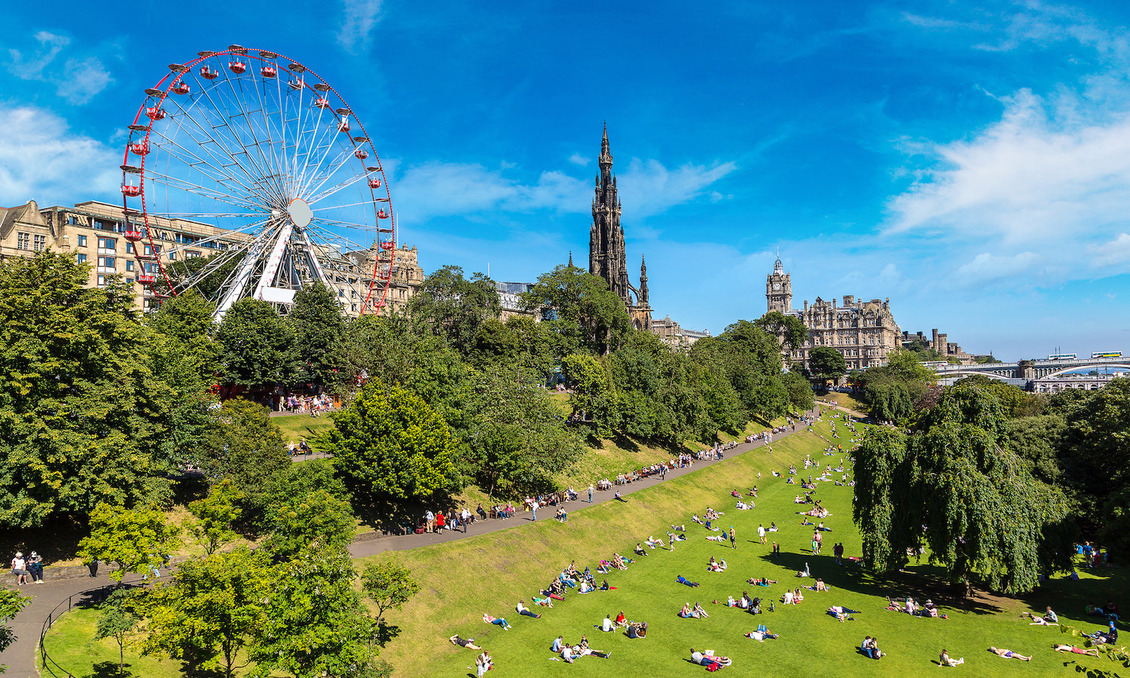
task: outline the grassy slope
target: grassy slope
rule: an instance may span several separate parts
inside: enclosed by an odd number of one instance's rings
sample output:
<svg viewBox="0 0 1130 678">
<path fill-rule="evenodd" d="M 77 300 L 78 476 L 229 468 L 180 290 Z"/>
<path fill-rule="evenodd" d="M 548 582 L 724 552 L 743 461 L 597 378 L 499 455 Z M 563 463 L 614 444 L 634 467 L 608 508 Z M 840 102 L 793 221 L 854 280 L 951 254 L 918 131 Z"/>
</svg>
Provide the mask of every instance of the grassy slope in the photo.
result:
<svg viewBox="0 0 1130 678">
<path fill-rule="evenodd" d="M 1022 601 L 981 598 L 964 610 L 947 608 L 950 619 L 923 619 L 884 610 L 884 594 L 914 593 L 937 572 L 926 566 L 914 568 L 905 583 L 875 582 L 856 569 L 835 567 L 830 555 L 833 541 L 844 541 L 848 555 L 859 554 L 860 540 L 850 520 L 850 488 L 821 483 L 819 495 L 832 512 L 822 557 L 806 553 L 812 529 L 800 526 L 792 500 L 797 488 L 767 473 L 811 454 L 823 462 L 839 458 L 822 456 L 829 425 L 824 421 L 813 434 L 794 435 L 773 445 L 773 452 L 756 451 L 630 496 L 627 504 L 605 504 L 572 513 L 568 524 L 519 522 L 506 531 L 428 548 L 374 557 L 398 560 L 411 568 L 424 589 L 404 610 L 388 616 L 403 632 L 385 651 L 400 676 L 466 675 L 475 655 L 445 642 L 453 632 L 474 637 L 496 657 L 496 677 L 608 674 L 652 677 L 700 670 L 686 662 L 690 647 L 711 648 L 735 659 L 734 671 L 746 676 L 772 665 L 771 675 L 908 675 L 931 668 L 941 647 L 966 658 L 965 675 L 1065 675 L 1068 658 L 1051 652 L 1050 645 L 1061 637 L 1056 629 L 1030 627 L 1019 619 Z M 740 545 L 736 552 L 705 540 L 706 530 L 688 522 L 689 541 L 678 543 L 674 554 L 660 549 L 627 570 L 608 577 L 616 591 L 568 597 L 538 620 L 517 617 L 512 608 L 518 597 L 526 599 L 572 559 L 581 567 L 615 551 L 630 554 L 633 544 L 710 505 L 726 511 L 722 526 L 735 525 Z M 1126 591 L 1125 572 L 1108 569 L 1103 578 L 1053 582 L 1029 601 L 1032 605 L 1052 604 L 1067 622 L 1094 629 L 1082 616 L 1082 604 Z M 778 598 L 805 562 L 835 589 L 827 593 L 808 592 L 804 604 L 755 617 L 709 603 L 747 590 L 768 600 Z M 594 648 L 614 652 L 611 659 L 582 658 L 581 668 L 550 661 L 549 643 L 560 633 L 574 643 L 586 632 Z M 605 614 L 620 611 L 651 624 L 648 639 L 632 641 L 619 634 L 603 634 L 593 628 Z M 782 556 L 774 563 L 767 547 L 754 543 L 757 523 L 778 522 Z M 761 488 L 755 511 L 735 511 L 728 490 L 756 484 Z M 879 663 L 865 659 L 854 650 L 864 635 L 875 635 L 890 656 Z M 713 616 L 705 620 L 682 620 L 674 614 L 684 602 L 701 601 Z M 783 638 L 760 645 L 740 635 L 763 622 Z M 1031 664 L 999 658 L 985 651 L 990 644 L 1037 656 Z M 823 613 L 833 603 L 862 611 L 854 622 L 838 623 Z M 515 628 L 508 632 L 480 622 L 483 611 L 506 617 Z M 707 574 L 704 564 L 711 554 L 728 559 L 727 573 Z M 743 584 L 753 575 L 783 580 L 766 590 Z M 692 590 L 673 581 L 680 574 L 703 583 Z M 1083 658 L 1085 666 L 1103 666 L 1102 660 Z"/>
<path fill-rule="evenodd" d="M 308 414 L 299 414 L 273 417 L 270 420 L 281 428 L 285 442 L 294 442 L 297 446 L 304 437 L 314 451 L 321 451 L 316 442 L 319 435 L 324 433 L 333 427 L 333 423 L 329 416 L 312 417 Z"/>
</svg>

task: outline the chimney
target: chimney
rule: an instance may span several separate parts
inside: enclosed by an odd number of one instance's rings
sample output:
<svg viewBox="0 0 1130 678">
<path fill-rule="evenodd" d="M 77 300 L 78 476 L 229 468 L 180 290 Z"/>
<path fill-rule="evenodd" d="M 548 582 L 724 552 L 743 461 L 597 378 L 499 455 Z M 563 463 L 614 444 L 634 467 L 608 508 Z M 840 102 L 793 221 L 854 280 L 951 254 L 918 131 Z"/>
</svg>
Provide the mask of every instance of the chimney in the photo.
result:
<svg viewBox="0 0 1130 678">
<path fill-rule="evenodd" d="M 847 308 L 852 306 L 854 301 L 854 295 L 843 295 L 843 307 Z"/>
</svg>

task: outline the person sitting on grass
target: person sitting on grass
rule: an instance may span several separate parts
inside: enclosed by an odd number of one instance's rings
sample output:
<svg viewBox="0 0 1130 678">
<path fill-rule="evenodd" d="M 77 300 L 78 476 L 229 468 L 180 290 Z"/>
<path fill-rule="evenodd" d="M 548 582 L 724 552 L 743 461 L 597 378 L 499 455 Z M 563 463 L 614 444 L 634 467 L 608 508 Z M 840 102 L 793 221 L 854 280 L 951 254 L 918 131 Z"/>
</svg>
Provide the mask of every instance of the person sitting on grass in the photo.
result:
<svg viewBox="0 0 1130 678">
<path fill-rule="evenodd" d="M 601 581 L 602 583 L 598 590 L 604 591 L 607 591 L 614 587 L 610 587 L 606 579 Z"/>
<path fill-rule="evenodd" d="M 615 624 L 618 626 L 624 627 L 628 625 L 628 622 L 625 615 L 623 611 L 620 611 L 618 615 L 616 616 L 615 620 Z"/>
<path fill-rule="evenodd" d="M 988 650 L 1003 658 L 1016 658 L 1025 661 L 1031 661 L 1032 657 L 1030 656 L 1025 656 L 1007 649 L 993 647 L 991 646 Z"/>
<path fill-rule="evenodd" d="M 474 638 L 463 639 L 458 635 L 454 635 L 448 639 L 454 645 L 468 649 L 475 650 L 481 650 L 482 648 L 474 644 Z"/>
<path fill-rule="evenodd" d="M 883 657 L 884 653 L 877 647 L 877 637 L 869 637 L 865 640 L 864 645 L 865 653 L 871 658 L 877 660 Z"/>
<path fill-rule="evenodd" d="M 1045 615 L 1039 617 L 1028 612 L 1022 613 L 1022 616 L 1026 616 L 1032 619 L 1032 622 L 1028 625 L 1058 625 L 1058 617 L 1051 607 L 1047 605 Z"/>
<path fill-rule="evenodd" d="M 942 649 L 939 658 L 939 666 L 951 667 L 955 667 L 964 663 L 964 658 L 954 659 L 950 657 L 945 649 Z"/>
<path fill-rule="evenodd" d="M 697 582 L 692 582 L 680 575 L 677 577 L 676 581 L 681 584 L 691 587 L 697 587 L 701 585 Z"/>
<path fill-rule="evenodd" d="M 800 588 L 796 588 L 793 593 L 794 604 L 799 604 L 799 602 L 803 602 L 804 598 Z"/>
<path fill-rule="evenodd" d="M 628 627 L 627 632 L 627 636 L 633 639 L 646 637 L 647 627 L 648 626 L 646 622 L 632 622 Z"/>
<path fill-rule="evenodd" d="M 702 608 L 700 604 L 696 601 L 692 610 L 692 614 L 697 618 L 708 618 L 710 615 Z"/>
<path fill-rule="evenodd" d="M 533 612 L 527 607 L 521 599 L 516 605 L 516 610 L 519 615 L 534 618 L 541 618 L 541 615 Z"/>
<path fill-rule="evenodd" d="M 813 591 L 822 592 L 827 592 L 830 588 L 819 578 L 817 578 L 814 585 L 808 588 Z"/>
<path fill-rule="evenodd" d="M 603 620 L 601 624 L 600 628 L 602 632 L 611 632 L 615 631 L 616 627 L 615 623 L 612 621 L 610 613 Z"/>
<path fill-rule="evenodd" d="M 1095 648 L 1084 649 L 1072 645 L 1062 644 L 1053 644 L 1053 650 L 1059 652 L 1067 652 L 1098 657 L 1100 652 Z"/>
<path fill-rule="evenodd" d="M 510 626 L 506 620 L 502 618 L 498 618 L 494 617 L 488 613 L 484 613 L 483 618 L 484 623 L 486 623 L 501 626 L 505 630 L 510 630 Z"/>
<path fill-rule="evenodd" d="M 637 542 L 635 549 L 635 554 L 642 556 L 650 556 L 645 550 L 641 544 L 641 543 Z"/>
<path fill-rule="evenodd" d="M 756 630 L 743 634 L 747 638 L 758 640 L 760 642 L 764 642 L 765 639 L 775 639 L 779 638 L 779 634 L 774 634 L 769 631 L 765 625 L 759 625 Z"/>
<path fill-rule="evenodd" d="M 613 566 L 620 570 L 625 570 L 627 569 L 624 558 L 617 553 L 614 553 L 612 562 Z"/>
<path fill-rule="evenodd" d="M 678 616 L 685 619 L 694 617 L 689 602 L 684 604 L 684 605 L 679 612 Z"/>
<path fill-rule="evenodd" d="M 588 580 L 582 580 L 577 594 L 587 594 L 592 592 L 595 590 L 595 586 Z"/>
<path fill-rule="evenodd" d="M 792 590 L 786 590 L 782 596 L 781 601 L 782 603 L 787 605 L 794 604 L 794 595 Z"/>
<path fill-rule="evenodd" d="M 1112 619 L 1106 632 L 1099 631 L 1089 635 L 1094 640 L 1100 643 L 1113 644 L 1117 641 L 1118 636 L 1118 632 L 1114 622 Z"/>
</svg>

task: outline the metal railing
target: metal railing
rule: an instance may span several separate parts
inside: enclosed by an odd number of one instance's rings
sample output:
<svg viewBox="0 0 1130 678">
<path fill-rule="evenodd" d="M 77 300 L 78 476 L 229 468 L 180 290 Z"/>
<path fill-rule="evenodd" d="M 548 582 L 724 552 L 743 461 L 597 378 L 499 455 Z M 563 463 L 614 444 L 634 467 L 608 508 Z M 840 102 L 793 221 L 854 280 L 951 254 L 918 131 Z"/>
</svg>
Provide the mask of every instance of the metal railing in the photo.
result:
<svg viewBox="0 0 1130 678">
<path fill-rule="evenodd" d="M 101 603 L 114 590 L 118 588 L 118 584 L 108 584 L 79 592 L 71 595 L 51 610 L 42 625 L 39 640 L 39 653 L 40 663 L 45 674 L 58 678 L 79 678 L 62 667 L 49 656 L 45 642 L 45 636 L 57 619 L 77 605 L 88 605 Z M 124 584 L 124 588 L 135 588 L 134 584 Z"/>
</svg>

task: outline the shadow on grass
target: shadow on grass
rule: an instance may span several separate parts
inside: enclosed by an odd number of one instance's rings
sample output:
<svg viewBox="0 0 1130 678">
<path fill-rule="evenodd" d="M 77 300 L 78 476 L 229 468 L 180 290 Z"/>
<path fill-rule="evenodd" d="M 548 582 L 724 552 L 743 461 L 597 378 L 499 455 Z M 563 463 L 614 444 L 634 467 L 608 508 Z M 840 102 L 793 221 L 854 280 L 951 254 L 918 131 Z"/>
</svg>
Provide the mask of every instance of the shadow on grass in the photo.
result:
<svg viewBox="0 0 1130 678">
<path fill-rule="evenodd" d="M 821 579 L 829 586 L 867 595 L 896 598 L 904 598 L 909 595 L 919 601 L 930 599 L 941 606 L 982 615 L 1000 612 L 1001 608 L 982 597 L 964 598 L 964 585 L 950 582 L 942 568 L 928 565 L 916 565 L 910 569 L 884 575 L 867 571 L 858 564 L 848 561 L 838 566 L 831 555 L 814 555 L 810 553 L 795 553 L 782 551 L 779 555 L 766 554 L 759 557 L 763 560 L 799 573 L 807 566 L 812 577 Z M 784 585 L 794 587 L 811 585 L 814 579 L 804 578 L 785 579 L 780 582 Z"/>
<path fill-rule="evenodd" d="M 135 675 L 130 668 L 131 665 L 127 663 L 121 668 L 117 662 L 107 661 L 94 663 L 90 673 L 84 675 L 82 678 L 128 678 Z"/>
</svg>

